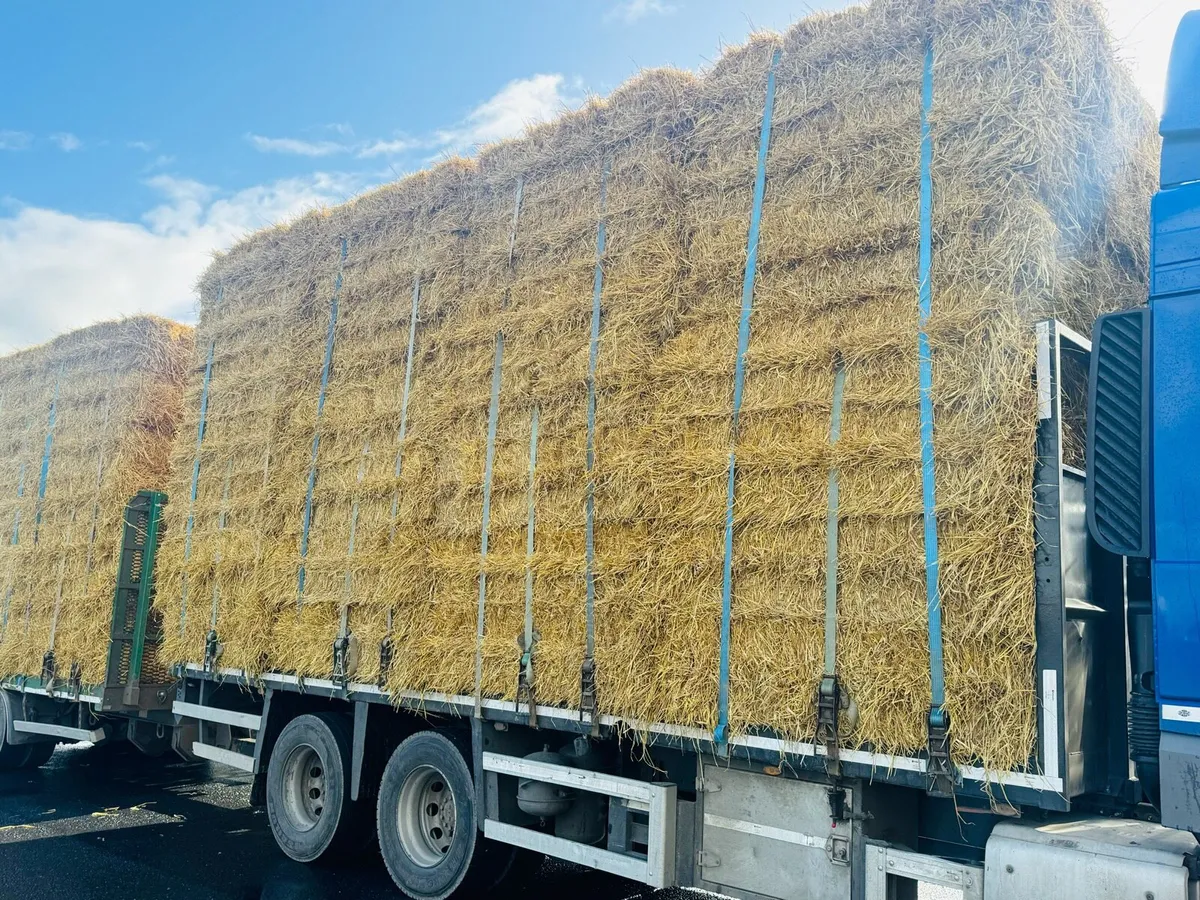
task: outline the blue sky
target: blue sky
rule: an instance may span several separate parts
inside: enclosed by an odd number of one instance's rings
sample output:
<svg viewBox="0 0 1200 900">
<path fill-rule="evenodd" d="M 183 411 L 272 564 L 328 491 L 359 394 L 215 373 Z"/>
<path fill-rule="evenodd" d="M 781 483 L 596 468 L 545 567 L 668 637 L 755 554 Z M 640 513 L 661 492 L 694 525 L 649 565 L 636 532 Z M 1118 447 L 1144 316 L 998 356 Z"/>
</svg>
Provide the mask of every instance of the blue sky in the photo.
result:
<svg viewBox="0 0 1200 900">
<path fill-rule="evenodd" d="M 211 253 L 246 233 L 321 203 L 336 203 L 448 153 L 513 134 L 592 93 L 604 94 L 641 68 L 662 65 L 699 69 L 756 28 L 782 28 L 816 8 L 842 8 L 846 0 L 799 3 L 788 0 L 449 0 L 440 4 L 371 0 L 335 4 L 310 1 L 108 4 L 46 1 L 0 5 L 0 82 L 7 86 L 0 98 L 0 352 L 38 342 L 60 331 L 117 315 L 149 310 L 185 320 L 194 317 L 192 286 Z M 1112 26 L 1149 97 L 1157 103 L 1171 34 L 1188 0 L 1107 0 Z"/>
</svg>

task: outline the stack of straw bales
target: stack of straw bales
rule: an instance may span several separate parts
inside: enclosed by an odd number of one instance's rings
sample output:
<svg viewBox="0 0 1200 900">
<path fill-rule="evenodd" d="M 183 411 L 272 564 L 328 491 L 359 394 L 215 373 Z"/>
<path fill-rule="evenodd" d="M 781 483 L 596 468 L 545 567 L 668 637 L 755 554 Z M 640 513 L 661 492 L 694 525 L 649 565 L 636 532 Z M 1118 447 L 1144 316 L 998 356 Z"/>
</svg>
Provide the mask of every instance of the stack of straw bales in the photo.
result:
<svg viewBox="0 0 1200 900">
<path fill-rule="evenodd" d="M 537 700 L 576 707 L 584 648 L 588 373 L 598 222 L 605 220 L 595 426 L 596 663 L 600 710 L 645 721 L 715 725 L 726 478 L 731 439 L 737 454 L 730 715 L 735 731 L 760 727 L 811 738 L 822 657 L 828 470 L 841 471 L 838 670 L 862 715 L 849 742 L 904 752 L 924 746 L 929 693 L 918 403 L 918 260 L 922 74 L 927 40 L 933 47 L 933 319 L 936 476 L 949 702 L 956 754 L 1006 768 L 1028 760 L 1034 733 L 1032 468 L 1034 459 L 1033 321 L 1053 314 L 1084 330 L 1097 313 L 1140 300 L 1147 270 L 1146 226 L 1155 152 L 1152 124 L 1090 0 L 879 0 L 867 7 L 805 19 L 783 35 L 757 35 L 701 76 L 654 70 L 526 135 L 249 239 L 218 259 L 203 278 L 199 347 L 214 352 L 192 540 L 185 553 L 186 503 L 175 503 L 159 600 L 171 619 L 174 656 L 198 659 L 211 623 L 225 644 L 223 664 L 328 677 L 343 611 L 363 650 L 358 679 L 377 677 L 379 641 L 394 641 L 389 690 L 473 692 L 480 573 L 486 573 L 481 691 L 514 699 L 528 573 L 532 575 Z M 741 427 L 731 434 L 734 367 L 747 234 L 768 71 L 780 50 Z M 497 334 L 503 333 L 486 558 L 480 556 Z M 836 363 L 847 370 L 842 438 L 828 442 Z M 195 445 L 179 442 L 173 496 L 187 496 Z M 339 310 L 323 407 L 322 378 L 333 297 Z M 202 387 L 198 372 L 185 404 L 194 435 Z M 529 497 L 534 497 L 534 553 L 527 559 Z M 536 467 L 529 483 L 534 410 L 539 418 Z M 311 475 L 312 499 L 306 554 L 300 555 Z"/>
<path fill-rule="evenodd" d="M 141 489 L 163 489 L 193 343 L 192 329 L 156 317 L 138 317 L 96 325 L 67 334 L 41 346 L 0 358 L 0 547 L 0 675 L 40 675 L 47 650 L 54 650 L 57 677 L 65 680 L 76 663 L 84 684 L 103 683 L 124 510 L 130 498 Z"/>
</svg>

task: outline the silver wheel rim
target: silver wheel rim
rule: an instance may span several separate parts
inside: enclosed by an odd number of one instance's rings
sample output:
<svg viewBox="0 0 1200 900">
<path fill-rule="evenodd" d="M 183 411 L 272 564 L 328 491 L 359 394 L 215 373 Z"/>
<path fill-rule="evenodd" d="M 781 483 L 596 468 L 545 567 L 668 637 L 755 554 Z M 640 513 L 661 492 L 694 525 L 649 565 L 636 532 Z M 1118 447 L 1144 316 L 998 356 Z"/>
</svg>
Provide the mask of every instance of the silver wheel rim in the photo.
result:
<svg viewBox="0 0 1200 900">
<path fill-rule="evenodd" d="M 433 766 L 420 766 L 409 773 L 400 789 L 397 817 L 399 839 L 404 852 L 420 868 L 433 868 L 444 859 L 453 842 L 455 828 L 456 810 L 454 795 L 444 775 Z"/>
<path fill-rule="evenodd" d="M 322 816 L 326 801 L 325 767 L 318 752 L 309 744 L 300 744 L 291 750 L 284 763 L 283 780 L 283 806 L 286 817 L 298 831 L 306 832 L 317 826 Z"/>
</svg>

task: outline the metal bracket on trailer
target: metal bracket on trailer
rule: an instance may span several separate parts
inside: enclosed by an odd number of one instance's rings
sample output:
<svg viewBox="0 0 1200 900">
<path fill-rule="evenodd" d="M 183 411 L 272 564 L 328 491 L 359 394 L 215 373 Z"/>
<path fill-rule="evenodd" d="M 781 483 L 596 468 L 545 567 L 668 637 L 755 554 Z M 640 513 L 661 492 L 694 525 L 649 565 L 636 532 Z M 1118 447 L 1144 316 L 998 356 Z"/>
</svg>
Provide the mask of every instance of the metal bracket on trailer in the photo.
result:
<svg viewBox="0 0 1200 900">
<path fill-rule="evenodd" d="M 360 798 L 363 766 L 366 749 L 368 718 L 370 703 L 356 700 L 353 705 L 353 728 L 351 762 L 351 799 L 357 802 Z"/>
<path fill-rule="evenodd" d="M 254 770 L 254 756 L 197 741 L 192 744 L 192 753 L 197 757 L 222 764 L 252 774 Z"/>
<path fill-rule="evenodd" d="M 85 741 L 96 743 L 103 741 L 107 736 L 107 729 L 103 726 L 97 729 L 81 728 L 60 725 L 55 723 L 25 720 L 17 720 L 12 723 L 15 731 L 30 734 L 56 737 L 76 741 Z"/>
<path fill-rule="evenodd" d="M 839 715 L 841 704 L 841 694 L 838 679 L 836 675 L 824 677 L 819 685 L 817 701 L 818 714 L 816 740 L 818 744 L 823 744 L 826 750 L 825 763 L 826 773 L 833 778 L 839 777 L 841 773 L 839 737 Z"/>
<path fill-rule="evenodd" d="M 818 720 L 816 736 L 816 742 L 825 748 L 825 769 L 832 782 L 828 792 L 831 820 L 836 821 L 846 821 L 846 794 L 840 783 L 842 773 L 840 754 L 839 720 L 843 699 L 836 674 L 823 677 L 819 686 L 817 700 Z"/>
<path fill-rule="evenodd" d="M 179 701 L 175 701 L 172 706 L 172 711 L 175 715 L 192 718 L 206 722 L 215 722 L 254 731 L 260 730 L 263 716 L 252 713 L 248 713 L 211 706 Z"/>
<path fill-rule="evenodd" d="M 223 645 L 220 641 L 217 633 L 215 629 L 210 631 L 206 635 L 203 666 L 205 672 L 214 672 L 224 649 Z"/>
<path fill-rule="evenodd" d="M 581 688 L 580 721 L 587 721 L 591 726 L 591 733 L 594 737 L 599 735 L 599 727 L 598 708 L 596 690 L 596 667 L 594 659 L 586 656 L 581 668 Z"/>
<path fill-rule="evenodd" d="M 979 867 L 950 861 L 937 857 L 874 844 L 866 844 L 866 873 L 865 900 L 886 900 L 895 895 L 889 891 L 889 878 L 901 878 L 960 891 L 963 900 L 983 900 L 984 870 Z"/>
<path fill-rule="evenodd" d="M 931 796 L 947 798 L 953 797 L 959 778 L 958 772 L 951 758 L 950 749 L 949 728 L 950 722 L 948 714 L 940 708 L 932 708 L 930 712 L 928 722 L 928 756 L 927 773 L 929 780 L 928 792 Z"/>
<path fill-rule="evenodd" d="M 190 755 L 236 768 L 254 774 L 256 765 L 256 754 L 244 753 L 236 749 L 243 741 L 235 737 L 231 729 L 238 728 L 257 733 L 262 728 L 263 716 L 199 703 L 176 701 L 172 705 L 172 711 L 183 723 L 190 719 L 196 720 L 201 726 L 196 738 L 188 749 Z M 254 739 L 254 744 L 257 751 L 258 740 Z"/>
<path fill-rule="evenodd" d="M 674 886 L 676 882 L 676 786 L 672 784 L 654 784 L 571 767 L 539 762 L 485 751 L 482 755 L 482 767 L 484 771 L 552 784 L 621 799 L 645 808 L 648 814 L 647 851 L 645 858 L 623 854 L 492 819 L 485 819 L 483 825 L 485 837 L 627 878 L 658 888 Z"/>
<path fill-rule="evenodd" d="M 523 702 L 527 709 L 527 722 L 529 727 L 538 728 L 536 698 L 534 686 L 533 665 L 534 649 L 539 639 L 539 634 L 535 631 L 530 635 L 529 646 L 525 647 L 525 634 L 520 634 L 517 639 L 517 645 L 520 652 L 516 704 L 518 712 Z"/>
<path fill-rule="evenodd" d="M 333 682 L 344 690 L 357 671 L 359 658 L 359 643 L 356 636 L 349 632 L 333 641 Z"/>
<path fill-rule="evenodd" d="M 275 690 L 268 687 L 264 692 L 260 723 L 261 727 L 256 734 L 253 757 L 253 768 L 254 776 L 251 787 L 250 803 L 254 806 L 266 807 L 266 772 L 271 750 L 282 728 L 280 715 L 272 716 L 271 711 Z"/>
<path fill-rule="evenodd" d="M 377 682 L 377 686 L 382 690 L 386 685 L 387 678 L 394 653 L 394 646 L 391 637 L 386 637 L 380 642 L 379 653 L 379 674 Z"/>
<path fill-rule="evenodd" d="M 82 672 L 80 664 L 77 661 L 72 663 L 69 676 L 69 691 L 74 700 L 78 701 L 82 694 Z"/>
</svg>

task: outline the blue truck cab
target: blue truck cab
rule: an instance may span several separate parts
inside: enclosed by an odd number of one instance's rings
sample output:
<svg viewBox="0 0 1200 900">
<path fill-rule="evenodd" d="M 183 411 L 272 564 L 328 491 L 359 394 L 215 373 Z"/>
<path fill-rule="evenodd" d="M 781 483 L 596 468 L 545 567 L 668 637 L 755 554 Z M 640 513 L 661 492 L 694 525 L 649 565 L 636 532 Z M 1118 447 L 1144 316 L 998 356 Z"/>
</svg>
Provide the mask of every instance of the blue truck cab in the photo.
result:
<svg viewBox="0 0 1200 900">
<path fill-rule="evenodd" d="M 1158 799 L 1164 825 L 1200 833 L 1200 10 L 1187 14 L 1177 32 L 1169 70 L 1162 123 L 1161 184 L 1151 206 L 1150 296 L 1147 307 L 1101 317 L 1095 325 L 1089 415 L 1089 523 L 1094 538 L 1106 549 L 1125 557 L 1131 658 L 1130 751 L 1151 800 Z"/>
</svg>

